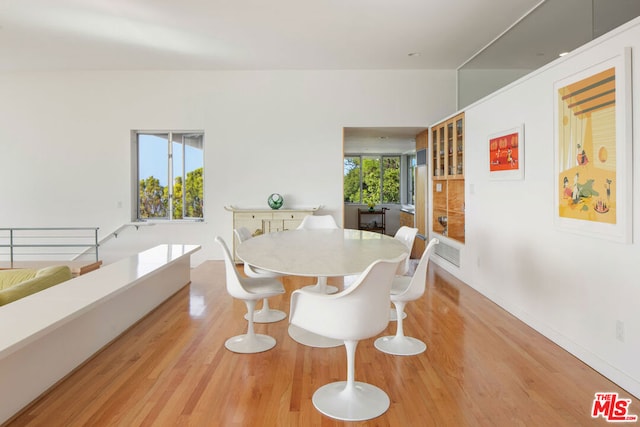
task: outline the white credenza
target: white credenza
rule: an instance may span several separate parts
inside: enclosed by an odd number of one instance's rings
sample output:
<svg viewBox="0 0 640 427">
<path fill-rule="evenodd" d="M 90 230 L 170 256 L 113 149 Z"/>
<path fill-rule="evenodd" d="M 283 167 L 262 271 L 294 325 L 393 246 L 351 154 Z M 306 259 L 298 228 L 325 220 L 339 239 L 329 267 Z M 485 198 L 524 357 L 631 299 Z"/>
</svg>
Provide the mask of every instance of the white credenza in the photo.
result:
<svg viewBox="0 0 640 427">
<path fill-rule="evenodd" d="M 255 236 L 262 234 L 294 229 L 298 227 L 304 217 L 308 215 L 313 215 L 317 208 L 299 209 L 281 209 L 277 210 L 269 209 L 247 209 L 231 207 L 225 207 L 226 210 L 233 212 L 233 229 L 245 227 Z M 234 233 L 233 252 L 235 262 L 242 262 L 237 258 L 235 249 L 239 243 Z"/>
</svg>

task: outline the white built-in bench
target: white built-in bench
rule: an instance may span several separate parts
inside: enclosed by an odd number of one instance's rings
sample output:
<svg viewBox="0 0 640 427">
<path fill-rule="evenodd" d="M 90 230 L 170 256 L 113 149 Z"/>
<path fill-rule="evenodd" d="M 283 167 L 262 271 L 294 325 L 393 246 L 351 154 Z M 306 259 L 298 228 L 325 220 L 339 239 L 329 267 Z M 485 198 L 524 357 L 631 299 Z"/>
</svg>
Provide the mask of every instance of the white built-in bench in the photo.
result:
<svg viewBox="0 0 640 427">
<path fill-rule="evenodd" d="M 0 424 L 6 421 L 160 304 L 190 282 L 190 255 L 201 248 L 197 245 L 160 245 L 105 266 L 97 270 L 0 307 Z"/>
</svg>

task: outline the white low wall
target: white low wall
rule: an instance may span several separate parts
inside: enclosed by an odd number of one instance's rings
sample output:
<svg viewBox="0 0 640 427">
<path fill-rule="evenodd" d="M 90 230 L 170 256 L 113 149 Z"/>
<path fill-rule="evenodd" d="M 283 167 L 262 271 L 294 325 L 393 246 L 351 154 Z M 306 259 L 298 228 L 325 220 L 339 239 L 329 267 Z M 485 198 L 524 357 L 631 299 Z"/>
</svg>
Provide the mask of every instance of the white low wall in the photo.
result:
<svg viewBox="0 0 640 427">
<path fill-rule="evenodd" d="M 0 308 L 0 417 L 0 424 L 9 419 L 173 294 L 190 282 L 190 256 L 201 248 L 196 245 L 160 245 L 106 266 L 87 275 L 81 276 L 9 304 Z"/>
</svg>

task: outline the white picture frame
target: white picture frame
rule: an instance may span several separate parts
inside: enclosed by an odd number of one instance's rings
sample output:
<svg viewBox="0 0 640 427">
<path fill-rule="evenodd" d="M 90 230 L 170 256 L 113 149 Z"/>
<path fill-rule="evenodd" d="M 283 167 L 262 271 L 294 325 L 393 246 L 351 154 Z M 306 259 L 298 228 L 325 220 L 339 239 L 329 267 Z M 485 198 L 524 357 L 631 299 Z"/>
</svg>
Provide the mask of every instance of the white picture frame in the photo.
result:
<svg viewBox="0 0 640 427">
<path fill-rule="evenodd" d="M 625 48 L 622 52 L 604 60 L 554 83 L 554 223 L 559 230 L 625 243 L 632 243 L 632 139 L 631 48 Z"/>
</svg>

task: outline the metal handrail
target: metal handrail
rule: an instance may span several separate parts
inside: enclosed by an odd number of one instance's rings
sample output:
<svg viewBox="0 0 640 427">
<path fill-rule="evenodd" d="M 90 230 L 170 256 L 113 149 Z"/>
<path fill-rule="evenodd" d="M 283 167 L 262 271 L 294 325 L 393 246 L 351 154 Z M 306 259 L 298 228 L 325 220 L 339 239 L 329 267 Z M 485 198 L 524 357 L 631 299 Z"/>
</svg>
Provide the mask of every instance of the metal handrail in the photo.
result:
<svg viewBox="0 0 640 427">
<path fill-rule="evenodd" d="M 36 256 L 73 255 L 89 253 L 93 251 L 95 255 L 95 262 L 99 261 L 98 227 L 12 227 L 10 228 L 0 228 L 0 248 L 7 248 L 11 267 L 13 267 L 17 256 Z M 48 250 L 42 253 L 28 250 L 23 252 L 19 249 L 53 249 L 56 248 L 80 248 L 80 251 L 68 252 L 60 250 Z M 28 243 L 36 240 L 36 243 Z"/>
<path fill-rule="evenodd" d="M 109 240 L 113 238 L 117 238 L 119 234 L 123 232 L 126 229 L 130 227 L 135 227 L 136 230 L 139 230 L 140 227 L 147 226 L 153 226 L 157 223 L 153 222 L 136 222 L 132 223 L 125 223 L 120 226 L 113 232 L 108 234 L 100 240 L 98 241 L 98 245 L 102 246 Z M 76 256 L 72 259 L 74 260 L 82 256 L 90 250 L 90 247 L 84 251 L 80 253 L 76 254 Z"/>
</svg>

